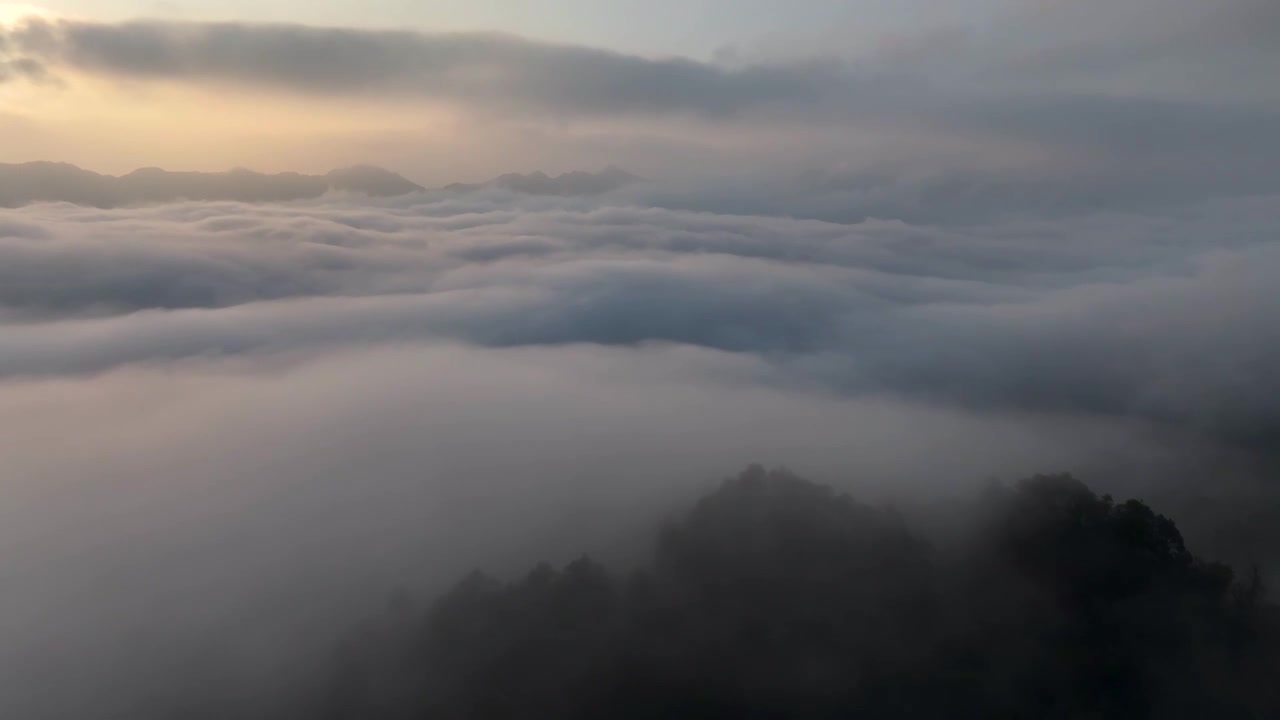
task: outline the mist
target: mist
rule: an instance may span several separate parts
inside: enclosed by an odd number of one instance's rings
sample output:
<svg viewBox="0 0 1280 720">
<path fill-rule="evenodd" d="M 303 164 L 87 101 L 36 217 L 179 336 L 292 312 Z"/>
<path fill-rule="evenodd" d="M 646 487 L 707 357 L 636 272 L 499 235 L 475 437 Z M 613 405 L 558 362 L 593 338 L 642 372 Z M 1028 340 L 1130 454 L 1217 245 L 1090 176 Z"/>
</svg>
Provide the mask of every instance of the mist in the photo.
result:
<svg viewBox="0 0 1280 720">
<path fill-rule="evenodd" d="M 1276 409 L 1266 392 L 1274 344 L 1265 279 L 1274 267 L 1266 233 L 1275 205 L 1257 199 L 1197 208 L 1175 226 L 1152 217 L 1100 215 L 1050 223 L 1021 220 L 952 230 L 877 220 L 848 225 L 780 217 L 717 215 L 634 205 L 636 195 L 548 197 L 484 187 L 405 196 L 249 204 L 198 202 L 103 210 L 63 204 L 35 204 L 7 216 L 0 245 L 7 326 L 0 343 L 5 501 L 1 515 L 5 675 L 22 678 L 0 701 L 15 716 L 143 715 L 280 716 L 311 692 L 344 631 L 375 611 L 396 587 L 429 598 L 475 567 L 515 575 L 539 561 L 565 562 L 586 552 L 629 568 L 645 557 L 653 530 L 746 461 L 767 461 L 912 515 L 927 533 L 951 533 L 983 483 L 1066 469 L 1087 475 L 1094 487 L 1194 508 L 1207 498 L 1274 497 L 1265 475 Z M 1256 530 L 1222 540 L 1223 517 L 1197 528 L 1220 555 L 1241 563 L 1273 561 Z M 1212 336 L 1218 359 L 1187 362 Z"/>
<path fill-rule="evenodd" d="M 1280 650 L 1280 622 L 1269 586 L 1280 580 L 1280 302 L 1279 12 L 1262 0 L 978 3 L 879 35 L 872 5 L 856 43 L 841 17 L 743 3 L 741 24 L 692 23 L 667 39 L 636 32 L 623 49 L 573 33 L 527 36 L 510 28 L 317 26 L 304 8 L 274 8 L 287 22 L 225 19 L 195 0 L 182 20 L 0 9 L 0 528 L 0 716 L 19 718 L 745 717 L 922 717 L 1104 717 L 1272 717 L 1280 703 L 1266 680 Z M 787 32 L 666 56 L 737 27 L 777 27 Z M 618 26 L 653 27 L 642 8 L 612 8 Z M 548 3 L 549 28 L 578 24 L 568 6 Z"/>
<path fill-rule="evenodd" d="M 748 456 L 778 459 L 878 503 L 964 498 L 989 477 L 1018 478 L 1041 469 L 1124 462 L 1148 472 L 1175 466 L 1179 453 L 1158 443 L 1149 430 L 1129 423 L 1006 413 L 975 414 L 881 398 L 842 399 L 760 384 L 760 363 L 714 351 L 675 347 L 616 350 L 588 346 L 499 350 L 411 343 L 379 349 L 180 363 L 114 370 L 91 377 L 5 381 L 6 502 L 0 524 L 5 547 L 5 668 L 25 681 L 5 694 L 6 713 L 170 715 L 179 712 L 269 714 L 313 679 L 306 674 L 331 653 L 340 631 L 376 609 L 395 587 L 428 596 L 475 567 L 512 574 L 539 561 L 564 562 L 584 552 L 627 565 L 644 553 L 652 528 Z"/>
</svg>

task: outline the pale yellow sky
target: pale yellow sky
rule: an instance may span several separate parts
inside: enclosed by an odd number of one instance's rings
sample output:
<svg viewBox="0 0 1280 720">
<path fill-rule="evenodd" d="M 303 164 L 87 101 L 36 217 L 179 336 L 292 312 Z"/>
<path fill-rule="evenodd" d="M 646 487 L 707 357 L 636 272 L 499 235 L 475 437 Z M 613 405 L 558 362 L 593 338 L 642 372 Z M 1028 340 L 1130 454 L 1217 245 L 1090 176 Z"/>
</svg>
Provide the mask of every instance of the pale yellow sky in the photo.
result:
<svg viewBox="0 0 1280 720">
<path fill-rule="evenodd" d="M 45 160 L 68 161 L 96 171 L 117 174 L 150 165 L 193 170 L 223 170 L 239 165 L 269 171 L 322 172 L 339 165 L 371 161 L 357 147 L 361 138 L 411 132 L 426 139 L 446 133 L 455 119 L 446 109 L 421 102 L 412 104 L 334 101 L 155 83 L 130 83 L 63 72 L 57 86 L 15 83 L 0 87 L 0 123 L 6 124 L 6 140 L 0 144 L 0 163 Z"/>
<path fill-rule="evenodd" d="M 427 184 L 479 180 L 500 172 L 540 169 L 551 171 L 572 169 L 580 163 L 603 164 L 611 159 L 562 153 L 565 145 L 546 141 L 550 134 L 562 137 L 570 129 L 561 122 L 525 121 L 479 116 L 454 103 L 424 98 L 319 97 L 237 87 L 132 80 L 80 73 L 65 67 L 56 69 L 56 82 L 0 82 L 0 162 L 65 161 L 100 172 L 119 174 L 144 166 L 213 171 L 242 166 L 267 171 L 323 172 L 343 164 L 376 163 L 395 169 Z M 0 3 L 0 22 L 9 23 L 27 15 L 79 17 L 84 5 L 65 4 L 58 14 L 31 4 Z"/>
<path fill-rule="evenodd" d="M 498 169 L 507 170 L 521 159 L 487 155 L 472 131 L 477 124 L 457 107 L 420 98 L 401 100 L 328 98 L 234 88 L 141 81 L 89 75 L 58 67 L 55 82 L 0 82 L 0 162 L 65 161 L 100 172 L 121 174 L 146 165 L 186 170 L 216 171 L 241 166 L 267 171 L 324 172 L 337 166 L 373 162 L 396 168 L 427 183 L 478 179 Z M 0 3 L 0 24 L 36 14 L 54 18 L 56 14 L 29 4 Z"/>
<path fill-rule="evenodd" d="M 340 165 L 378 163 L 426 184 L 481 180 L 502 172 L 542 170 L 553 172 L 620 164 L 642 173 L 655 173 L 659 166 L 698 162 L 717 156 L 731 158 L 771 144 L 747 131 L 722 127 L 707 135 L 696 122 L 552 117 L 479 110 L 459 101 L 412 94 L 401 96 L 332 96 L 289 92 L 276 88 L 255 90 L 237 84 L 165 81 L 83 73 L 68 67 L 54 67 L 55 82 L 0 82 L 0 162 L 65 161 L 99 172 L 121 174 L 146 165 L 182 170 L 218 171 L 240 166 L 266 171 L 324 172 Z M 16 18 L 31 7 L 0 4 L 0 17 Z"/>
<path fill-rule="evenodd" d="M 25 17 L 34 15 L 39 16 L 52 16 L 54 13 L 42 7 L 27 3 L 12 3 L 0 2 L 0 24 L 4 24 L 11 23 Z"/>
</svg>

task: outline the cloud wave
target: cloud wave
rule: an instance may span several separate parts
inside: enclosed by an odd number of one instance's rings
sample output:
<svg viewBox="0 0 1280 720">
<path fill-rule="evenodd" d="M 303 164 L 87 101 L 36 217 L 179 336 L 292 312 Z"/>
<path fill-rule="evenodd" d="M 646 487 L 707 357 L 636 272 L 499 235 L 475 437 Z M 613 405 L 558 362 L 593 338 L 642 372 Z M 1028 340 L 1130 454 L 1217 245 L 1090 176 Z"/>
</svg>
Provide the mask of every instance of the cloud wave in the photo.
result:
<svg viewBox="0 0 1280 720">
<path fill-rule="evenodd" d="M 1179 217 L 1108 215 L 945 228 L 875 220 L 848 225 L 774 217 L 721 215 L 603 203 L 595 199 L 522 197 L 496 191 L 462 196 L 441 192 L 367 204 L 333 201 L 288 205 L 192 204 L 94 212 L 65 205 L 33 206 L 0 230 L 0 309 L 13 320 L 0 340 L 0 376 L 84 374 L 132 364 L 381 343 L 456 340 L 486 346 L 674 343 L 765 358 L 780 382 L 814 382 L 852 394 L 888 393 L 974 407 L 1097 414 L 1202 425 L 1208 431 L 1267 441 L 1280 427 L 1280 407 L 1258 387 L 1274 387 L 1280 339 L 1271 318 L 1270 281 L 1280 269 L 1274 197 L 1217 202 L 1186 209 Z"/>
</svg>

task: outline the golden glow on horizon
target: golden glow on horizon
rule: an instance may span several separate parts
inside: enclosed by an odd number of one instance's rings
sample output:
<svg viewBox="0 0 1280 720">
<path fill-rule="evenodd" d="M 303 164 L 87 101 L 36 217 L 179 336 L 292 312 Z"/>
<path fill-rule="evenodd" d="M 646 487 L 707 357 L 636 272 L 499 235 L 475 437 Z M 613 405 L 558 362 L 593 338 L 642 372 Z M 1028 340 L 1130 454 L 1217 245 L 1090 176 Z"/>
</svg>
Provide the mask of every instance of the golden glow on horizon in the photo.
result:
<svg viewBox="0 0 1280 720">
<path fill-rule="evenodd" d="M 55 17 L 53 13 L 43 8 L 28 3 L 14 3 L 0 2 L 0 25 L 13 25 L 24 18 L 33 16 L 46 18 Z"/>
<path fill-rule="evenodd" d="M 170 83 L 133 83 L 73 73 L 64 68 L 56 68 L 57 85 L 16 82 L 0 87 L 0 131 L 7 139 L 0 146 L 0 162 L 63 160 L 99 172 L 118 173 L 149 165 L 188 170 L 224 170 L 241 165 L 265 171 L 326 171 L 336 165 L 362 162 L 360 137 L 416 135 L 429 145 L 433 135 L 443 140 L 458 121 L 452 109 L 427 103 L 404 104 L 316 99 L 184 86 Z"/>
</svg>

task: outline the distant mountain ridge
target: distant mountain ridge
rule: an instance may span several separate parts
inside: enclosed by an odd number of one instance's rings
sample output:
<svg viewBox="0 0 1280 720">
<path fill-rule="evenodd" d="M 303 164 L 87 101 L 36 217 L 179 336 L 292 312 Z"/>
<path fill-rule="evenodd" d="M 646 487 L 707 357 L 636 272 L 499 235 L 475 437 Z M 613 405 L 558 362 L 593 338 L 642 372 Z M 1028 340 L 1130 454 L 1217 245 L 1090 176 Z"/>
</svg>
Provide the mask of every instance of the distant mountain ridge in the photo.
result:
<svg viewBox="0 0 1280 720">
<path fill-rule="evenodd" d="M 147 166 L 119 176 L 96 173 L 68 163 L 42 162 L 0 164 L 0 207 L 14 208 L 37 202 L 63 202 L 101 208 L 163 203 L 183 200 L 200 201 L 280 202 L 318 198 L 332 191 L 358 193 L 373 197 L 394 197 L 427 190 L 423 187 L 391 171 L 376 166 L 360 165 L 337 169 L 321 176 L 290 172 L 267 174 L 240 168 L 224 172 L 180 172 Z M 613 165 L 599 172 L 574 171 L 554 176 L 541 172 L 507 174 L 476 184 L 454 183 L 438 190 L 455 193 L 499 189 L 522 194 L 546 196 L 588 196 L 612 192 L 642 179 Z"/>
<path fill-rule="evenodd" d="M 455 183 L 444 187 L 447 192 L 471 192 L 487 189 L 502 189 L 523 194 L 555 196 L 577 196 L 603 194 L 639 181 L 641 178 L 617 167 L 610 166 L 598 173 L 574 171 L 552 177 L 540 171 L 528 174 L 511 173 L 500 176 L 484 183 L 474 184 Z"/>
<path fill-rule="evenodd" d="M 275 202 L 316 198 L 332 191 L 355 192 L 374 197 L 389 197 L 423 191 L 422 187 L 393 172 L 378 167 L 362 165 L 338 169 L 323 175 L 307 175 L 296 173 L 265 174 L 240 168 L 225 172 L 175 172 L 152 167 L 139 169 L 122 176 L 98 174 L 67 163 L 33 162 L 18 164 L 0 164 L 0 207 L 17 207 L 36 202 L 63 202 L 103 208 L 184 200 L 211 200 L 249 202 Z"/>
</svg>

